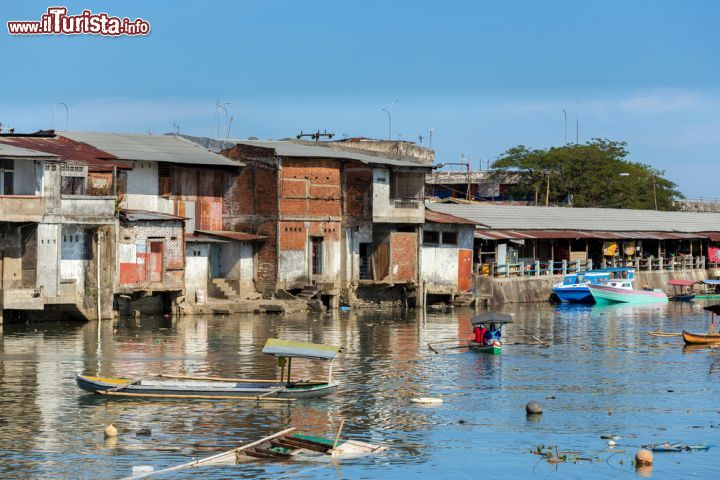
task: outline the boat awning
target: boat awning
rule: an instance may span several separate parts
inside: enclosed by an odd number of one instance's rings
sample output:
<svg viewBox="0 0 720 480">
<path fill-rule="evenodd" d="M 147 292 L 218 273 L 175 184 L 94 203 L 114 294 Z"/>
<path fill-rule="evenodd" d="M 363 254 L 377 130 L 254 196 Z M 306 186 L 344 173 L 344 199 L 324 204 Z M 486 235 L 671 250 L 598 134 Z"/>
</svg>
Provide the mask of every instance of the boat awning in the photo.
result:
<svg viewBox="0 0 720 480">
<path fill-rule="evenodd" d="M 710 285 L 720 285 L 720 279 L 710 279 L 708 280 L 704 280 L 701 282 Z"/>
<path fill-rule="evenodd" d="M 703 308 L 704 310 L 709 311 L 716 315 L 720 314 L 720 304 L 717 304 L 713 305 L 707 306 Z"/>
<path fill-rule="evenodd" d="M 479 315 L 472 318 L 471 323 L 474 325 L 492 322 L 498 324 L 513 323 L 512 316 L 513 315 L 490 311 Z"/>
<path fill-rule="evenodd" d="M 691 280 L 677 279 L 672 279 L 668 281 L 668 285 L 679 286 L 691 286 L 695 284 L 695 281 Z"/>
<path fill-rule="evenodd" d="M 305 342 L 287 340 L 273 339 L 272 338 L 267 340 L 262 352 L 279 357 L 294 358 L 292 357 L 332 360 L 337 355 L 341 347 L 321 344 L 316 344 Z"/>
</svg>

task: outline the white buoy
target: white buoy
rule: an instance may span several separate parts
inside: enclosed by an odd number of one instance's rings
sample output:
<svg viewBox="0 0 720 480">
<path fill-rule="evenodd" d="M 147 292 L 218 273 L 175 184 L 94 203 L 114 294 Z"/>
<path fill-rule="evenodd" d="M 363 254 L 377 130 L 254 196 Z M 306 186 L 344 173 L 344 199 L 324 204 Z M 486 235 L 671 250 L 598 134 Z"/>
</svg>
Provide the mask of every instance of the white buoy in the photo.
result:
<svg viewBox="0 0 720 480">
<path fill-rule="evenodd" d="M 118 433 L 117 428 L 112 424 L 110 424 L 105 428 L 104 433 L 105 437 L 117 437 Z"/>
<path fill-rule="evenodd" d="M 610 447 L 614 447 L 616 444 L 616 442 L 612 440 L 609 440 L 608 442 L 608 446 Z"/>
<path fill-rule="evenodd" d="M 415 403 L 426 404 L 439 404 L 443 403 L 443 400 L 439 398 L 425 397 L 416 397 L 418 398 L 413 398 L 412 397 L 411 402 Z"/>
</svg>

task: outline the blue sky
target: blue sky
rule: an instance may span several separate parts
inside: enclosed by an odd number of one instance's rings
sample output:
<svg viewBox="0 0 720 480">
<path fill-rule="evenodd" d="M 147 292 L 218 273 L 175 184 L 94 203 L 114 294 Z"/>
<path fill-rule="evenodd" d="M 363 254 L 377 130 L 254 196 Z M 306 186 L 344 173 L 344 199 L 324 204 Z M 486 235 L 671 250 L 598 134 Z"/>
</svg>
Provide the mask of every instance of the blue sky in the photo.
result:
<svg viewBox="0 0 720 480">
<path fill-rule="evenodd" d="M 631 158 L 664 169 L 688 197 L 720 196 L 715 173 L 720 143 L 720 61 L 720 1 L 519 1 L 495 2 L 364 1 L 360 2 L 244 0 L 222 2 L 146 1 L 2 2 L 0 122 L 24 132 L 51 127 L 52 105 L 62 101 L 70 107 L 69 128 L 83 130 L 165 133 L 176 123 L 184 134 L 213 135 L 216 98 L 225 103 L 233 119 L 231 137 L 281 138 L 320 128 L 347 136 L 387 137 L 387 115 L 382 111 L 393 99 L 393 137 L 416 141 L 433 127 L 433 144 L 439 161 L 454 161 L 463 154 L 474 162 L 492 160 L 509 147 L 520 144 L 536 147 L 559 145 L 564 141 L 563 108 L 568 112 L 568 141 L 575 138 L 576 102 L 580 102 L 580 141 L 596 137 L 628 141 Z M 10 37 L 4 25 L 7 20 L 37 20 L 49 5 L 67 5 L 71 14 L 86 9 L 150 21 L 153 30 L 148 37 L 105 38 L 90 36 Z M 65 110 L 58 106 L 55 127 L 65 128 Z"/>
</svg>

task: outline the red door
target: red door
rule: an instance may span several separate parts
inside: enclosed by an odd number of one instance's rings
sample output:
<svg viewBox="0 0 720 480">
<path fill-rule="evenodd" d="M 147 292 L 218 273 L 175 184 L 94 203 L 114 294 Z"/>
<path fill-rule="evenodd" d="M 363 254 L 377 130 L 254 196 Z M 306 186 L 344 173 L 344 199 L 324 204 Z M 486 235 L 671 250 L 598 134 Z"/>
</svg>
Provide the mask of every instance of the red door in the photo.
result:
<svg viewBox="0 0 720 480">
<path fill-rule="evenodd" d="M 464 292 L 470 290 L 472 285 L 472 250 L 460 249 L 459 251 L 458 286 L 458 290 Z"/>
<path fill-rule="evenodd" d="M 150 241 L 150 255 L 147 263 L 148 273 L 148 278 L 151 283 L 162 282 L 163 278 L 164 241 Z"/>
</svg>

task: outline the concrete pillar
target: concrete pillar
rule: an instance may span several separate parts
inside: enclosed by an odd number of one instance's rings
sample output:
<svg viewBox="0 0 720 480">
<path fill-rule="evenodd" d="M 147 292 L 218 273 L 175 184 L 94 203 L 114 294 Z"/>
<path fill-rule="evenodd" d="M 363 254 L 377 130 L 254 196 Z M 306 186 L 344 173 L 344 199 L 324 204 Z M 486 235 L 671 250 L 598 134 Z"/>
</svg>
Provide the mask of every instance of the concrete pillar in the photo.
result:
<svg viewBox="0 0 720 480">
<path fill-rule="evenodd" d="M 568 260 L 564 259 L 562 261 L 562 273 L 563 275 L 567 274 L 567 261 Z"/>
<path fill-rule="evenodd" d="M 535 276 L 539 276 L 540 274 L 540 261 L 535 260 Z"/>
</svg>

